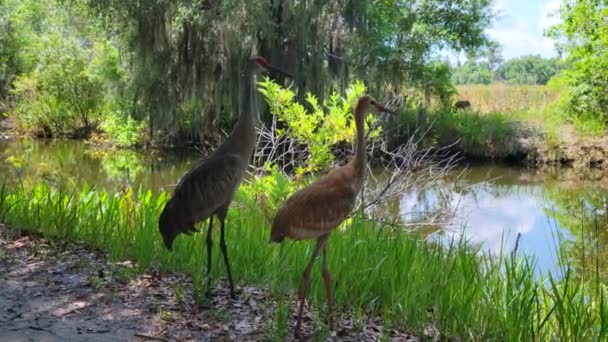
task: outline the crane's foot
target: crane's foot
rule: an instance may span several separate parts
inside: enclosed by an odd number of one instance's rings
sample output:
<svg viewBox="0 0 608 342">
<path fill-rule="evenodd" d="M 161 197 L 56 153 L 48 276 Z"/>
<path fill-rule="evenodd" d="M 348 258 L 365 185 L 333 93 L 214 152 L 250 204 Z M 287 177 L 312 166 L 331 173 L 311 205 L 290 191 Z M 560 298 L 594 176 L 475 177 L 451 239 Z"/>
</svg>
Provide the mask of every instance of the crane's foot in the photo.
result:
<svg viewBox="0 0 608 342">
<path fill-rule="evenodd" d="M 334 326 L 334 315 L 335 313 L 332 305 L 328 305 L 327 309 L 326 318 L 326 322 L 330 330 L 333 330 Z"/>
<path fill-rule="evenodd" d="M 234 300 L 238 299 L 238 297 L 242 295 L 242 290 L 237 288 L 235 289 L 231 289 L 230 297 Z"/>
<path fill-rule="evenodd" d="M 327 319 L 327 323 L 329 330 L 333 330 L 334 326 L 333 314 L 331 313 L 329 313 Z"/>
</svg>

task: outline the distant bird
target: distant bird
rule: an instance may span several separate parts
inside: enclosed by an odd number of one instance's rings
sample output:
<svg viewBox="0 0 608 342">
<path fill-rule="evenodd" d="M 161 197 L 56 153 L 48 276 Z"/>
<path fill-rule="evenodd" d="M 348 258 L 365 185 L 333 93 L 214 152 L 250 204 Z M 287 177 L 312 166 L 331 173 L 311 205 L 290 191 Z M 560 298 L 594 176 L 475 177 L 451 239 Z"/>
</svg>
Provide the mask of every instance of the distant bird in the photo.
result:
<svg viewBox="0 0 608 342">
<path fill-rule="evenodd" d="M 354 114 L 356 126 L 356 148 L 355 157 L 347 165 L 333 169 L 326 175 L 304 188 L 298 191 L 287 200 L 274 219 L 271 231 L 271 242 L 281 242 L 286 238 L 297 240 L 317 239 L 317 243 L 311 258 L 305 269 L 299 291 L 300 304 L 295 332 L 296 337 L 299 337 L 304 303 L 310 284 L 310 272 L 319 251 L 323 249 L 323 277 L 329 312 L 329 324 L 332 325 L 331 310 L 331 277 L 328 269 L 327 250 L 327 244 L 330 233 L 344 221 L 354 208 L 357 197 L 363 186 L 366 172 L 366 154 L 364 128 L 364 117 L 366 113 L 392 112 L 369 96 L 361 96 L 358 101 Z"/>
<path fill-rule="evenodd" d="M 457 101 L 454 106 L 456 110 L 463 110 L 467 108 L 471 107 L 471 105 L 470 101 L 466 100 L 460 100 L 462 101 Z"/>
<path fill-rule="evenodd" d="M 195 224 L 209 218 L 209 226 L 206 239 L 207 245 L 207 265 L 208 287 L 210 286 L 213 216 L 217 216 L 220 222 L 220 246 L 226 267 L 230 288 L 231 297 L 235 298 L 234 286 L 225 242 L 224 225 L 229 206 L 248 166 L 256 144 L 256 132 L 255 123 L 257 119 L 254 114 L 253 101 L 254 92 L 253 81 L 253 75 L 262 72 L 273 72 L 289 76 L 286 72 L 278 69 L 270 64 L 262 57 L 257 57 L 249 60 L 245 71 L 242 75 L 242 103 L 241 114 L 230 135 L 208 158 L 195 166 L 184 175 L 177 185 L 170 200 L 168 201 L 159 218 L 159 229 L 166 247 L 171 251 L 173 242 L 180 233 L 190 235 L 197 231 Z"/>
</svg>

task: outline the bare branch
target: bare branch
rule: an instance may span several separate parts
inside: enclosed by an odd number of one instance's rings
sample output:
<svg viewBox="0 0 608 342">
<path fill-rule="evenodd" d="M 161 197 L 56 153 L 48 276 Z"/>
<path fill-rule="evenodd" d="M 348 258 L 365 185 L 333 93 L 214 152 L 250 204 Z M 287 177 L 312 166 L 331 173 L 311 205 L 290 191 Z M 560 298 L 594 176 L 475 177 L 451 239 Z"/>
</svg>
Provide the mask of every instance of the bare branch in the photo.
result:
<svg viewBox="0 0 608 342">
<path fill-rule="evenodd" d="M 455 216 L 454 199 L 443 194 L 439 205 L 427 209 L 401 214 L 387 213 L 388 207 L 401 201 L 404 196 L 415 196 L 437 188 L 444 180 L 448 174 L 452 177 L 460 178 L 461 174 L 453 172 L 461 159 L 454 146 L 459 142 L 443 147 L 422 147 L 423 142 L 431 129 L 432 125 L 421 131 L 417 130 L 410 135 L 406 142 L 395 147 L 390 147 L 390 141 L 394 139 L 396 132 L 406 125 L 400 124 L 384 130 L 379 138 L 369 139 L 368 150 L 373 157 L 371 164 L 378 168 L 373 169 L 368 166 L 369 176 L 356 211 L 367 217 L 383 223 L 388 226 L 412 227 L 426 227 L 443 225 Z M 269 126 L 259 125 L 258 130 L 257 150 L 254 155 L 253 165 L 250 170 L 251 174 L 262 174 L 266 172 L 265 166 L 269 164 L 275 165 L 286 175 L 293 174 L 297 168 L 306 166 L 309 155 L 308 147 L 289 137 L 288 127 L 279 129 L 280 124 L 274 116 Z M 333 165 L 339 165 L 352 157 L 353 149 L 349 143 L 331 148 L 334 155 Z M 404 103 L 404 98 L 393 98 L 390 106 Z M 369 129 L 368 134 L 381 124 L 383 120 L 379 120 Z"/>
</svg>

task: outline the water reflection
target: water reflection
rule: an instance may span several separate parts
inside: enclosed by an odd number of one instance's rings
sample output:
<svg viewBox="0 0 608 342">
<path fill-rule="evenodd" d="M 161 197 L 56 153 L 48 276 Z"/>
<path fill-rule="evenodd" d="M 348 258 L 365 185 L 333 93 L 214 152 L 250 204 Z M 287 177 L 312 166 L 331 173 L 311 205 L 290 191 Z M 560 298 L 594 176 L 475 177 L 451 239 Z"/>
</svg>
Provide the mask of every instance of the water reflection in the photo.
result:
<svg viewBox="0 0 608 342">
<path fill-rule="evenodd" d="M 604 280 L 608 280 L 608 179 L 601 171 L 578 172 L 562 170 L 540 172 L 520 168 L 495 166 L 474 166 L 462 177 L 458 177 L 462 170 L 456 170 L 434 184 L 419 184 L 414 182 L 401 197 L 375 210 L 375 214 L 389 221 L 399 221 L 406 225 L 415 223 L 415 227 L 431 238 L 443 241 L 458 238 L 463 234 L 470 241 L 480 245 L 483 250 L 497 253 L 502 250 L 509 253 L 514 247 L 517 234 L 521 234 L 519 250 L 535 257 L 537 262 L 537 272 L 558 272 L 560 262 L 573 264 L 579 277 L 591 278 L 598 275 Z M 6 181 L 32 184 L 42 179 L 55 184 L 72 185 L 85 182 L 110 191 L 118 191 L 127 186 L 148 188 L 160 191 L 171 191 L 174 184 L 190 166 L 198 153 L 194 150 L 161 153 L 126 151 L 99 151 L 75 141 L 14 140 L 0 142 L 0 172 Z M 565 241 L 557 248 L 555 235 L 560 236 Z"/>
<path fill-rule="evenodd" d="M 128 186 L 149 188 L 164 191 L 171 191 L 171 188 L 189 167 L 197 154 L 197 151 L 141 152 L 126 150 L 108 151 L 98 150 L 76 141 L 48 140 L 24 140 L 0 141 L 0 171 L 10 182 L 22 182 L 26 184 L 34 183 L 42 179 L 55 184 L 66 185 L 86 182 L 97 187 L 111 191 L 118 191 Z"/>
<path fill-rule="evenodd" d="M 582 270 L 581 275 L 593 271 L 604 277 L 608 271 L 608 239 L 607 212 L 605 208 L 608 196 L 607 185 L 599 180 L 604 178 L 599 173 L 582 175 L 572 171 L 559 170 L 542 172 L 512 167 L 498 166 L 475 166 L 470 168 L 465 177 L 459 179 L 448 176 L 440 184 L 414 186 L 410 192 L 404 194 L 399 203 L 399 215 L 407 222 L 422 222 L 428 212 L 451 210 L 457 214 L 442 222 L 442 229 L 431 231 L 434 238 L 444 242 L 460 238 L 463 234 L 468 241 L 480 245 L 483 251 L 508 253 L 515 248 L 517 235 L 521 234 L 518 251 L 535 257 L 537 274 L 551 272 L 561 275 L 560 264 L 568 263 Z"/>
<path fill-rule="evenodd" d="M 608 193 L 595 187 L 586 186 L 578 189 L 563 189 L 559 191 L 552 189 L 547 189 L 547 197 L 551 199 L 553 206 L 547 209 L 548 213 L 554 217 L 562 231 L 567 232 L 572 237 L 562 244 L 563 251 L 562 258 L 576 269 L 575 276 L 590 280 L 595 280 L 605 283 L 608 279 Z"/>
</svg>

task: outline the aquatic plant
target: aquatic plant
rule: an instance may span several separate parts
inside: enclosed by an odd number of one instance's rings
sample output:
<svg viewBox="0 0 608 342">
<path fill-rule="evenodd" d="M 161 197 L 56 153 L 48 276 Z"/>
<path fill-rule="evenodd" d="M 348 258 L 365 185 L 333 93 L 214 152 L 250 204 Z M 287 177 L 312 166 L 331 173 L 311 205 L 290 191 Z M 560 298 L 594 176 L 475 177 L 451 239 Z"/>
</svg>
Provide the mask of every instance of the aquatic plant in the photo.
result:
<svg viewBox="0 0 608 342">
<path fill-rule="evenodd" d="M 535 278 L 533 259 L 522 256 L 512 256 L 509 250 L 496 256 L 485 255 L 462 239 L 452 241 L 445 245 L 424 241 L 414 234 L 381 226 L 377 223 L 354 217 L 345 229 L 332 235 L 330 266 L 339 282 L 334 285 L 334 302 L 339 310 L 382 316 L 386 324 L 422 333 L 430 321 L 442 334 L 469 340 L 605 340 L 608 315 L 605 286 L 596 291 L 572 276 L 567 267 L 562 278 L 551 274 Z M 40 183 L 30 189 L 4 186 L 0 189 L 0 221 L 22 229 L 41 232 L 50 238 L 66 241 L 78 240 L 108 251 L 113 260 L 136 258 L 141 272 L 153 264 L 163 269 L 191 273 L 196 287 L 202 286 L 205 236 L 200 234 L 188 239 L 177 238 L 173 254 L 165 250 L 157 230 L 158 216 L 167 199 L 167 193 L 154 194 L 151 190 L 128 190 L 118 193 L 110 193 L 87 186 L 66 191 Z M 312 244 L 294 243 L 268 245 L 268 224 L 255 199 L 247 190 L 240 190 L 227 221 L 227 241 L 233 263 L 234 278 L 237 284 L 249 284 L 271 288 L 273 293 L 289 294 L 299 282 L 299 273 L 312 252 Z M 313 306 L 321 306 L 323 302 L 323 288 L 319 278 L 319 264 L 312 270 L 314 278 L 310 296 Z M 223 269 L 215 265 L 213 273 Z M 214 280 L 223 274 L 212 274 Z M 222 258 L 214 257 L 212 261 L 217 262 Z"/>
</svg>

